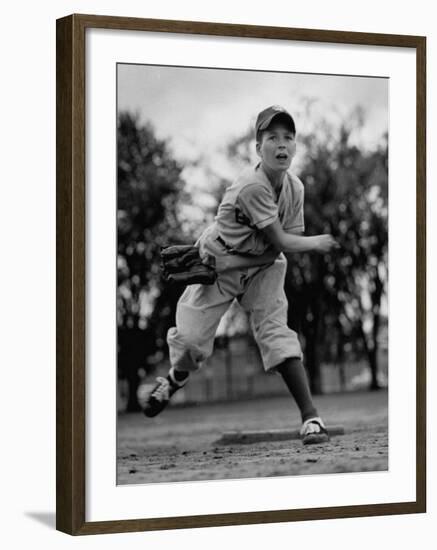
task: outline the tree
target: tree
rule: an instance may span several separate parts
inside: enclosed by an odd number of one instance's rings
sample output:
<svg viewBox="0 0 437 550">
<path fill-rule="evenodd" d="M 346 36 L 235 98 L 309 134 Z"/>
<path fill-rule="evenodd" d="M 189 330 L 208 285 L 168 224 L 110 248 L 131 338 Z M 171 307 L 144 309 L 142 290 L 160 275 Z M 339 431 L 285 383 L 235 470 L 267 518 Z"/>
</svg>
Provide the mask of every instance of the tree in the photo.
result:
<svg viewBox="0 0 437 550">
<path fill-rule="evenodd" d="M 159 255 L 160 247 L 168 243 L 183 243 L 185 238 L 177 212 L 178 201 L 183 193 L 180 177 L 181 167 L 172 157 L 165 141 L 157 139 L 151 124 L 140 124 L 139 117 L 123 111 L 118 118 L 117 141 L 117 219 L 118 223 L 117 244 L 117 312 L 118 336 L 118 363 L 119 375 L 127 379 L 129 386 L 129 398 L 127 410 L 131 411 L 139 409 L 136 392 L 139 384 L 139 368 L 150 369 L 156 360 L 164 356 L 166 331 L 171 326 L 179 291 L 175 289 L 167 289 L 164 293 L 159 271 L 160 260 Z"/>
<path fill-rule="evenodd" d="M 315 139 L 310 135 L 305 138 L 308 155 L 301 174 L 305 187 L 305 214 L 306 226 L 308 234 L 331 233 L 339 240 L 341 251 L 328 254 L 322 257 L 306 254 L 290 261 L 287 282 L 287 292 L 291 302 L 296 301 L 300 304 L 301 326 L 305 341 L 307 367 L 309 371 L 312 388 L 316 394 L 322 391 L 320 366 L 321 358 L 331 355 L 330 342 L 336 342 L 336 358 L 341 363 L 343 359 L 345 342 L 352 334 L 359 339 L 371 371 L 371 389 L 378 389 L 378 340 L 381 318 L 381 302 L 387 286 L 387 249 L 388 245 L 387 222 L 387 142 L 385 138 L 376 151 L 367 152 L 353 144 L 351 138 L 354 128 L 345 124 L 340 127 L 337 139 L 331 140 L 335 133 L 333 128 L 328 127 L 330 139 Z"/>
</svg>

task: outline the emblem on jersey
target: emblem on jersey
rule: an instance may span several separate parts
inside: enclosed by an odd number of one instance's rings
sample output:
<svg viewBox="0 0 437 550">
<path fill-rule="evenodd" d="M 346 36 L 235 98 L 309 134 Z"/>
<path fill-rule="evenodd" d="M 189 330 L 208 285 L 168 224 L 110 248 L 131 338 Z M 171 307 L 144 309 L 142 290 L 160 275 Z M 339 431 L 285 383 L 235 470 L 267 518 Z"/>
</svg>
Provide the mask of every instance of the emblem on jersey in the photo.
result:
<svg viewBox="0 0 437 550">
<path fill-rule="evenodd" d="M 235 210 L 235 219 L 237 223 L 250 227 L 252 229 L 256 229 L 256 227 L 253 223 L 252 225 L 249 217 L 245 215 L 242 211 L 237 208 Z"/>
</svg>

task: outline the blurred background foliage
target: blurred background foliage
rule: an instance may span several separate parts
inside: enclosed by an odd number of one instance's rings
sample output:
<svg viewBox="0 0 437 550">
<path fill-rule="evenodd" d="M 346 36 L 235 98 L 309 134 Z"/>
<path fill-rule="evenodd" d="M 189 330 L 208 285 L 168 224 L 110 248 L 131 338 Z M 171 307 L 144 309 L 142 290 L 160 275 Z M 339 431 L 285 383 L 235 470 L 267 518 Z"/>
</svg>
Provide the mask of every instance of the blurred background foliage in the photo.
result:
<svg viewBox="0 0 437 550">
<path fill-rule="evenodd" d="M 305 234 L 332 233 L 341 245 L 340 251 L 321 256 L 313 254 L 290 255 L 285 287 L 289 302 L 289 323 L 299 334 L 304 348 L 305 360 L 313 392 L 323 393 L 322 365 L 328 362 L 338 365 L 342 389 L 346 388 L 347 364 L 365 359 L 369 373 L 369 389 L 379 389 L 378 351 L 387 331 L 388 240 L 388 140 L 385 134 L 371 151 L 358 144 L 356 138 L 365 121 L 365 113 L 357 108 L 348 119 L 336 125 L 326 121 L 298 136 L 299 147 L 302 152 L 297 172 L 305 187 Z M 151 124 L 141 124 L 138 117 L 128 112 L 120 112 L 118 120 L 118 250 L 117 263 L 118 281 L 117 304 L 119 377 L 126 380 L 129 388 L 127 410 L 138 410 L 137 389 L 144 374 L 152 372 L 167 358 L 166 332 L 174 323 L 175 307 L 181 291 L 173 287 L 164 287 L 159 274 L 159 249 L 167 243 L 193 243 L 213 217 L 224 190 L 234 179 L 217 170 L 216 163 L 202 157 L 183 164 L 173 158 L 169 144 L 157 138 Z M 255 146 L 252 129 L 226 145 L 223 152 L 234 168 L 234 175 L 247 162 L 253 162 Z M 241 308 L 233 306 L 218 328 L 219 347 L 236 335 L 244 335 L 253 346 Z M 200 174 L 209 182 L 203 194 L 189 182 Z"/>
<path fill-rule="evenodd" d="M 119 376 L 127 380 L 130 388 L 128 410 L 137 410 L 136 390 L 140 381 L 140 368 L 150 368 L 164 357 L 166 332 L 173 322 L 175 307 L 180 291 L 174 288 L 163 290 L 159 272 L 160 248 L 168 243 L 184 243 L 184 235 L 181 231 L 181 224 L 177 214 L 177 206 L 184 193 L 180 178 L 181 168 L 171 156 L 165 142 L 157 139 L 151 126 L 139 124 L 138 117 L 125 113 L 120 113 L 118 121 L 117 151 L 118 157 L 118 174 L 117 218 L 118 226 L 117 259 L 117 286 L 118 362 Z"/>
</svg>

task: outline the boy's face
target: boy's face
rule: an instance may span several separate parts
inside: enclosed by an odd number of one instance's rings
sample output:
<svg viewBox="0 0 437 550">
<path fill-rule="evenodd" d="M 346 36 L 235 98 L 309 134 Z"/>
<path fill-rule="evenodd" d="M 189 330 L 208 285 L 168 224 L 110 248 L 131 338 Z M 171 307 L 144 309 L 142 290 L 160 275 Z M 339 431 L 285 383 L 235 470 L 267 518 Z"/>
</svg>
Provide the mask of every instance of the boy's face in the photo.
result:
<svg viewBox="0 0 437 550">
<path fill-rule="evenodd" d="M 269 168 L 274 171 L 284 171 L 288 169 L 296 152 L 296 146 L 295 135 L 287 125 L 280 121 L 273 121 L 268 128 L 261 133 L 260 139 L 256 144 L 256 150 L 263 163 Z"/>
</svg>

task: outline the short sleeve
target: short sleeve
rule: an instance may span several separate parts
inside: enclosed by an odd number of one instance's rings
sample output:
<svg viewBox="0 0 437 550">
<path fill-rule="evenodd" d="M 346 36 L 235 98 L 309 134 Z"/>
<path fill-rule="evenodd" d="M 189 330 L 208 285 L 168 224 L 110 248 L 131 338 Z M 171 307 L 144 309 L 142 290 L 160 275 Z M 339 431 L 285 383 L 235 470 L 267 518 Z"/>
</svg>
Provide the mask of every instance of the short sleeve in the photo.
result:
<svg viewBox="0 0 437 550">
<path fill-rule="evenodd" d="M 304 188 L 303 184 L 299 178 L 293 176 L 292 193 L 292 209 L 291 214 L 284 229 L 287 232 L 296 234 L 299 233 L 303 233 L 305 229 L 304 218 Z"/>
<path fill-rule="evenodd" d="M 273 223 L 278 217 L 278 207 L 274 201 L 272 193 L 265 185 L 261 184 L 252 184 L 245 186 L 240 192 L 236 204 L 236 221 L 245 225 L 250 225 L 255 227 L 260 230 Z"/>
</svg>

